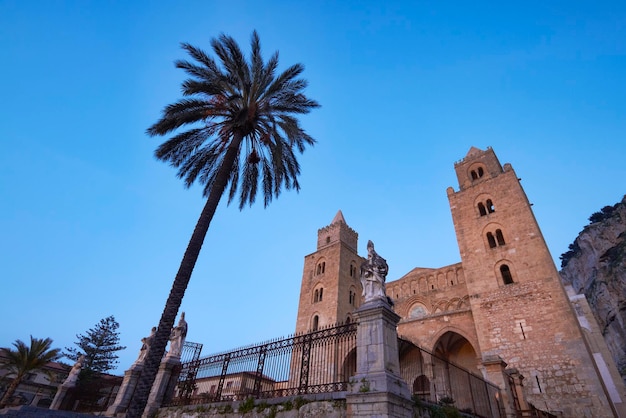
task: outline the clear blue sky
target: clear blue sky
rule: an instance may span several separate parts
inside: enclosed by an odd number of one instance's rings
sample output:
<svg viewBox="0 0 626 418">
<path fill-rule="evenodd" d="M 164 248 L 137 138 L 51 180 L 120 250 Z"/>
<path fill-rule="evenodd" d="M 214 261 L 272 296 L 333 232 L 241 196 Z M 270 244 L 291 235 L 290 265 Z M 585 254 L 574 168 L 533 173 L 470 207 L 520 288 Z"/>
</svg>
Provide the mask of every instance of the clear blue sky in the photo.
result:
<svg viewBox="0 0 626 418">
<path fill-rule="evenodd" d="M 390 265 L 389 280 L 397 279 L 414 267 L 439 267 L 460 261 L 445 189 L 458 186 L 452 165 L 472 147 L 493 147 L 502 163 L 511 162 L 524 186 L 554 258 L 565 252 L 592 213 L 621 199 L 626 191 L 626 2 L 511 2 L 243 1 L 4 1 L 0 2 L 0 113 L 1 117 L 0 240 L 0 347 L 33 336 L 53 338 L 56 347 L 72 346 L 76 336 L 112 314 L 120 321 L 121 343 L 129 347 L 121 354 L 119 374 L 136 359 L 142 337 L 157 323 L 184 250 L 203 204 L 199 186 L 186 191 L 171 168 L 152 157 L 159 140 L 143 133 L 158 118 L 163 107 L 179 98 L 183 72 L 174 68 L 173 60 L 186 58 L 179 44 L 185 41 L 210 51 L 209 40 L 223 32 L 235 37 L 247 52 L 251 31 L 258 30 L 266 56 L 279 49 L 282 68 L 297 62 L 305 63 L 310 95 L 323 106 L 303 119 L 303 125 L 319 143 L 302 156 L 301 193 L 286 192 L 264 211 L 262 204 L 241 212 L 222 203 L 215 217 L 183 303 L 189 325 L 188 340 L 204 343 L 204 355 L 291 333 L 294 329 L 304 255 L 315 251 L 317 230 L 330 223 L 339 208 L 358 234 L 361 255 L 369 238 Z"/>
</svg>

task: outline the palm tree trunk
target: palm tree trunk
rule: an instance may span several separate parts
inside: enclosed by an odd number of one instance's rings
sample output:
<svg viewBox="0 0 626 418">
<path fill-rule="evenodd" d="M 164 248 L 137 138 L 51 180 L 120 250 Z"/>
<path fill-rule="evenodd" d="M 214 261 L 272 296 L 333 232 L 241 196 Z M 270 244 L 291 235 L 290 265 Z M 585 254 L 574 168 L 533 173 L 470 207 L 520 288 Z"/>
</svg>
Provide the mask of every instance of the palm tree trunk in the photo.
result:
<svg viewBox="0 0 626 418">
<path fill-rule="evenodd" d="M 127 418 L 139 418 L 144 410 L 161 361 L 176 317 L 211 221 L 214 215 L 219 202 L 227 186 L 233 164 L 238 155 L 239 148 L 243 137 L 240 135 L 236 135 L 229 146 L 220 167 L 213 187 L 210 192 L 205 205 L 198 220 L 182 260 L 164 309 L 153 341 L 146 357 L 143 370 L 128 409 Z"/>
<path fill-rule="evenodd" d="M 7 390 L 4 395 L 0 401 L 0 409 L 6 407 L 6 406 L 11 398 L 14 394 L 21 381 L 21 377 L 16 377 L 11 383 L 7 389 Z"/>
</svg>

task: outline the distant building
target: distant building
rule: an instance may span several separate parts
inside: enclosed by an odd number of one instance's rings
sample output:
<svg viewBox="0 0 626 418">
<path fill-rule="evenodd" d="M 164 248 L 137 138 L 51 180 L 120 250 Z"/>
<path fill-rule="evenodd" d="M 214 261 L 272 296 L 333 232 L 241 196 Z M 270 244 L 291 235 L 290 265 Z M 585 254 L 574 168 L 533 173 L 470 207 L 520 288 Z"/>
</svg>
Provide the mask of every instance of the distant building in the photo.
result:
<svg viewBox="0 0 626 418">
<path fill-rule="evenodd" d="M 10 406 L 27 405 L 47 408 L 51 405 L 58 388 L 68 376 L 71 366 L 57 362 L 50 362 L 41 370 L 29 374 L 22 380 L 9 404 Z M 107 374 L 99 374 L 94 380 L 80 390 L 76 388 L 71 389 L 60 409 L 87 412 L 105 410 L 108 405 L 113 402 L 121 384 L 123 377 Z M 7 371 L 0 368 L 0 399 L 12 381 L 12 377 L 6 375 Z M 0 367 L 7 359 L 0 352 Z"/>
<path fill-rule="evenodd" d="M 394 310 L 402 317 L 397 332 L 405 339 L 443 358 L 482 374 L 488 380 L 498 382 L 503 376 L 490 376 L 488 364 L 499 358 L 523 376 L 523 393 L 526 400 L 538 408 L 568 417 L 597 417 L 626 416 L 626 390 L 583 295 L 567 294 L 517 175 L 510 164 L 501 165 L 492 148 L 482 150 L 472 147 L 464 158 L 454 165 L 459 184 L 457 192 L 450 186 L 447 192 L 462 262 L 437 268 L 416 267 L 397 280 L 387 284 L 386 292 L 395 305 Z M 352 321 L 352 313 L 361 303 L 360 265 L 365 259 L 357 254 L 357 232 L 350 228 L 340 210 L 330 224 L 318 231 L 317 250 L 305 257 L 296 328 L 298 334 L 339 322 Z M 416 392 L 431 391 L 445 397 L 445 385 L 436 384 L 441 377 L 431 370 L 406 383 Z"/>
<path fill-rule="evenodd" d="M 58 387 L 66 378 L 71 368 L 70 366 L 56 362 L 49 362 L 43 370 L 30 373 L 24 378 L 18 387 L 9 405 L 29 405 L 47 408 L 51 404 Z M 0 399 L 3 396 L 12 380 L 12 376 L 6 376 L 7 371 L 0 368 Z M 0 351 L 0 365 L 6 363 L 6 357 Z"/>
</svg>

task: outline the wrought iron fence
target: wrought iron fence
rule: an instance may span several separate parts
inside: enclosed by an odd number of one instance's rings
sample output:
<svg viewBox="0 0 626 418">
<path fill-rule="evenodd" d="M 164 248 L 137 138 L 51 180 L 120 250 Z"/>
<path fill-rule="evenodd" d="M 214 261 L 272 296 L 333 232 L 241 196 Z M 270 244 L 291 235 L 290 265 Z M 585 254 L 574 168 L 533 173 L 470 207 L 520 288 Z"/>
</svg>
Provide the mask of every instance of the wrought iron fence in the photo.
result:
<svg viewBox="0 0 626 418">
<path fill-rule="evenodd" d="M 350 377 L 356 373 L 356 323 L 347 323 L 333 326 L 308 333 L 273 340 L 262 344 L 245 347 L 234 351 L 217 354 L 184 363 L 176 395 L 171 404 L 193 404 L 243 399 L 253 397 L 258 399 L 319 393 L 345 391 Z"/>
<path fill-rule="evenodd" d="M 469 413 L 479 417 L 496 417 L 505 416 L 500 400 L 500 391 L 498 387 L 466 369 L 437 356 L 403 339 L 399 339 L 400 363 L 400 374 L 407 383 L 414 396 L 428 403 L 452 405 L 461 411 Z"/>
<path fill-rule="evenodd" d="M 184 405 L 243 400 L 249 397 L 261 399 L 347 391 L 350 380 L 356 373 L 356 322 L 334 326 L 312 332 L 274 340 L 261 344 L 248 346 L 237 350 L 217 354 L 183 363 L 176 394 L 170 405 Z M 400 374 L 416 397 L 428 403 L 448 403 L 465 412 L 469 412 L 479 417 L 500 417 L 503 412 L 500 404 L 498 387 L 480 377 L 399 337 Z"/>
</svg>

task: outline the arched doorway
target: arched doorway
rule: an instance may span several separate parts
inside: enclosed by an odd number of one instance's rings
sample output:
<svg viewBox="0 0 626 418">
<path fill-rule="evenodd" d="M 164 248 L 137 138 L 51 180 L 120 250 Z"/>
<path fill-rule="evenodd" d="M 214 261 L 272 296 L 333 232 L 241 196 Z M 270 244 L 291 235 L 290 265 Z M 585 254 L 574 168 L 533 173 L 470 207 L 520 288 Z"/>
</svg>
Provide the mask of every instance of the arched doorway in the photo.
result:
<svg viewBox="0 0 626 418">
<path fill-rule="evenodd" d="M 452 331 L 448 331 L 440 337 L 434 347 L 434 353 L 436 356 L 460 366 L 472 372 L 477 372 L 479 364 L 477 354 L 470 342 L 464 336 Z"/>
<path fill-rule="evenodd" d="M 452 331 L 448 331 L 441 335 L 434 347 L 433 351 L 434 356 L 432 364 L 432 386 L 435 391 L 436 399 L 439 400 L 446 398 L 453 400 L 457 406 L 462 405 L 472 405 L 472 397 L 471 392 L 467 390 L 468 376 L 468 371 L 477 374 L 479 374 L 477 353 L 469 341 L 461 335 Z"/>
<path fill-rule="evenodd" d="M 430 362 L 425 360 L 425 353 L 410 341 L 400 338 L 398 340 L 399 353 L 400 373 L 403 379 L 412 391 L 412 394 L 424 400 L 431 400 L 431 384 L 430 380 L 431 374 Z"/>
<path fill-rule="evenodd" d="M 349 382 L 351 377 L 356 374 L 357 360 L 356 352 L 356 348 L 353 348 L 344 359 L 342 367 L 342 377 L 344 382 Z"/>
</svg>

